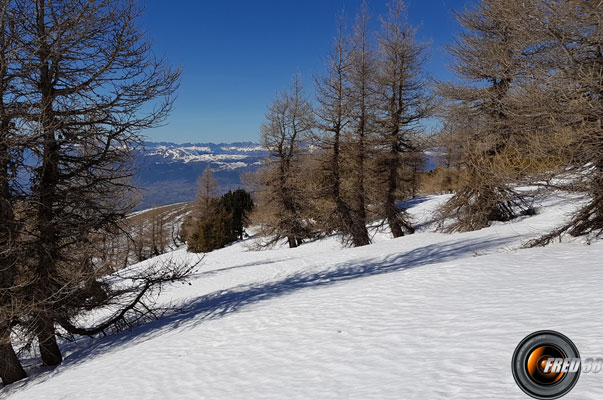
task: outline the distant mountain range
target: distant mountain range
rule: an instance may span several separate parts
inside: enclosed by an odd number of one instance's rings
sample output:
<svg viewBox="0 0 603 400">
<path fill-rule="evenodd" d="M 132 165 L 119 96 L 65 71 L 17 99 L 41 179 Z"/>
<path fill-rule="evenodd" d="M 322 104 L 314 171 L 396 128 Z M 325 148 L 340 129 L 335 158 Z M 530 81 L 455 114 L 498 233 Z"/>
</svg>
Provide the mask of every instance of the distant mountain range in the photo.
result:
<svg viewBox="0 0 603 400">
<path fill-rule="evenodd" d="M 197 187 L 196 180 L 203 172 L 207 166 L 211 167 L 223 191 L 242 187 L 241 174 L 254 171 L 261 165 L 261 160 L 266 157 L 267 151 L 258 144 L 252 142 L 222 143 L 177 144 L 166 142 L 146 142 L 144 150 L 139 153 L 136 158 L 137 173 L 135 177 L 135 182 L 142 190 L 143 199 L 139 209 L 194 200 Z"/>
<path fill-rule="evenodd" d="M 257 170 L 261 165 L 262 160 L 267 156 L 267 151 L 255 142 L 217 143 L 192 143 L 178 144 L 166 142 L 146 142 L 144 150 L 139 153 L 136 158 L 137 173 L 135 177 L 135 182 L 142 190 L 143 199 L 138 209 L 142 209 L 181 202 L 194 200 L 197 189 L 196 180 L 203 172 L 207 166 L 211 167 L 218 181 L 223 192 L 245 186 L 241 182 L 241 175 Z M 425 152 L 426 160 L 425 170 L 433 170 L 438 163 L 441 153 L 435 150 Z"/>
</svg>

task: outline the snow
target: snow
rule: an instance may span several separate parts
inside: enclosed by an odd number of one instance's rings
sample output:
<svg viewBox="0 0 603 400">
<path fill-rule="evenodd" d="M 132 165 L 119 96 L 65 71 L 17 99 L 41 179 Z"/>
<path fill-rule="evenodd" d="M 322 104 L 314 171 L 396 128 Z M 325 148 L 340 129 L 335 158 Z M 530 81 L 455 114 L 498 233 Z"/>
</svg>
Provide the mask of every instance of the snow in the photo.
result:
<svg viewBox="0 0 603 400">
<path fill-rule="evenodd" d="M 219 165 L 218 166 L 217 170 L 234 170 L 238 168 L 244 168 L 248 166 L 248 164 L 244 162 L 216 162 L 215 164 Z"/>
<path fill-rule="evenodd" d="M 185 163 L 194 162 L 213 162 L 218 161 L 241 160 L 249 158 L 249 156 L 244 154 L 196 154 L 193 152 L 189 152 L 187 148 L 181 149 L 173 149 L 157 151 L 148 153 L 148 156 L 159 155 L 166 159 L 175 160 L 179 160 Z"/>
<path fill-rule="evenodd" d="M 263 147 L 258 145 L 258 146 L 239 147 L 237 146 L 224 146 L 220 148 L 225 151 L 229 151 L 250 152 L 257 152 L 268 151 Z"/>
<path fill-rule="evenodd" d="M 244 167 L 254 162 L 259 157 L 263 157 L 267 154 L 265 149 L 258 145 L 240 144 L 224 145 L 206 144 L 208 145 L 194 144 L 186 144 L 182 145 L 170 144 L 166 145 L 162 144 L 148 143 L 147 153 L 144 155 L 154 157 L 161 157 L 163 163 L 167 161 L 172 162 L 192 163 L 207 162 L 227 165 L 222 169 L 234 169 Z M 237 166 L 230 166 L 227 164 L 232 164 Z"/>
<path fill-rule="evenodd" d="M 572 338 L 583 356 L 603 356 L 602 314 L 603 242 L 586 246 L 581 239 L 534 249 L 519 249 L 523 243 L 562 223 L 579 204 L 571 197 L 559 193 L 541 201 L 538 214 L 473 232 L 452 234 L 436 233 L 430 221 L 434 209 L 448 196 L 423 197 L 408 204 L 420 228 L 416 234 L 396 239 L 373 228 L 374 245 L 344 250 L 336 237 L 315 241 L 294 249 L 280 247 L 265 251 L 251 251 L 251 239 L 207 254 L 190 285 L 175 284 L 163 293 L 160 301 L 181 303 L 181 312 L 126 332 L 98 339 L 81 338 L 75 343 L 64 343 L 65 362 L 54 370 L 37 367 L 38 359 L 27 367 L 33 377 L 0 390 L 0 397 L 11 399 L 249 399 L 527 399 L 511 378 L 511 356 L 519 341 L 535 330 L 554 329 Z M 603 395 L 602 376 L 583 373 L 577 385 L 565 399 L 600 399 Z M 193 262 L 199 257 L 180 249 L 145 263 L 168 259 Z"/>
</svg>

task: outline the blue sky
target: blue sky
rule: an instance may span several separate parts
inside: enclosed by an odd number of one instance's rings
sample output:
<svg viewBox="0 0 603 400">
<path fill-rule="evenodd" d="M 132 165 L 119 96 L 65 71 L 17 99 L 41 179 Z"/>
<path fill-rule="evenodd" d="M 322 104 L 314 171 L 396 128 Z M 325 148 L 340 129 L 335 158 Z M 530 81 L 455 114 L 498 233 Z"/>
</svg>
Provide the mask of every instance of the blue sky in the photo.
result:
<svg viewBox="0 0 603 400">
<path fill-rule="evenodd" d="M 286 88 L 296 73 L 302 74 L 308 95 L 312 92 L 312 76 L 321 74 L 324 69 L 324 59 L 330 50 L 338 16 L 343 9 L 351 23 L 363 0 L 222 0 L 211 1 L 175 0 L 147 0 L 141 24 L 154 45 L 155 53 L 168 59 L 170 63 L 181 66 L 183 71 L 180 88 L 173 112 L 163 127 L 146 131 L 145 135 L 152 141 L 191 142 L 216 142 L 257 141 L 266 109 L 278 91 Z M 430 59 L 425 68 L 435 78 L 445 80 L 454 78 L 447 68 L 450 61 L 443 48 L 452 41 L 459 28 L 451 10 L 461 10 L 468 1 L 462 0 L 407 0 L 409 19 L 412 25 L 419 27 L 418 39 L 431 42 Z M 375 29 L 378 25 L 378 17 L 386 12 L 385 0 L 367 0 Z"/>
</svg>

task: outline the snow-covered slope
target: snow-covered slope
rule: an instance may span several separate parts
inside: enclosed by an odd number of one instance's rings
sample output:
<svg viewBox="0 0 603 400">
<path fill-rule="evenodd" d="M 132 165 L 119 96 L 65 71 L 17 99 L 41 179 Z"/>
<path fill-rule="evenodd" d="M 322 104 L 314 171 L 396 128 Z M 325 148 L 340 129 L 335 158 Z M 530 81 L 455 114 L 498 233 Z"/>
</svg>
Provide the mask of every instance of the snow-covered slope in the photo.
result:
<svg viewBox="0 0 603 400">
<path fill-rule="evenodd" d="M 62 365 L 51 371 L 30 364 L 33 377 L 0 391 L 0 396 L 11 399 L 353 399 L 527 399 L 513 381 L 510 365 L 512 353 L 520 340 L 537 329 L 557 329 L 571 338 L 584 356 L 598 356 L 603 354 L 603 295 L 602 243 L 587 246 L 579 241 L 517 251 L 522 243 L 561 223 L 576 206 L 575 200 L 561 196 L 547 198 L 537 215 L 474 232 L 449 235 L 433 232 L 428 217 L 445 196 L 436 196 L 417 200 L 410 211 L 422 228 L 414 235 L 392 240 L 384 233 L 375 233 L 373 245 L 343 250 L 336 237 L 305 244 L 297 249 L 280 248 L 267 251 L 250 251 L 248 240 L 208 254 L 190 286 L 177 284 L 163 294 L 160 301 L 182 303 L 182 312 L 128 332 L 99 339 L 80 339 L 76 344 L 63 344 L 67 357 Z M 603 375 L 584 374 L 567 399 L 600 399 L 603 395 Z M 192 261 L 198 257 L 181 249 L 160 257 Z"/>
</svg>

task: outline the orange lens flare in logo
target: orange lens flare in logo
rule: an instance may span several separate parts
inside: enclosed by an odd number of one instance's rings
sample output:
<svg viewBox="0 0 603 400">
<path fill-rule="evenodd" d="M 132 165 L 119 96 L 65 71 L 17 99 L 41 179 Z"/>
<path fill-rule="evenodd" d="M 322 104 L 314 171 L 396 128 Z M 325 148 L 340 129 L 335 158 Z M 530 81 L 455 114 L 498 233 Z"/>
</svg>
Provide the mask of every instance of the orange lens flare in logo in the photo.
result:
<svg viewBox="0 0 603 400">
<path fill-rule="evenodd" d="M 526 368 L 528 373 L 533 380 L 544 385 L 551 385 L 560 381 L 566 373 L 560 372 L 551 372 L 545 373 L 545 368 L 548 358 L 566 358 L 566 355 L 559 349 L 553 346 L 545 345 L 536 348 L 531 352 L 526 364 Z"/>
</svg>

